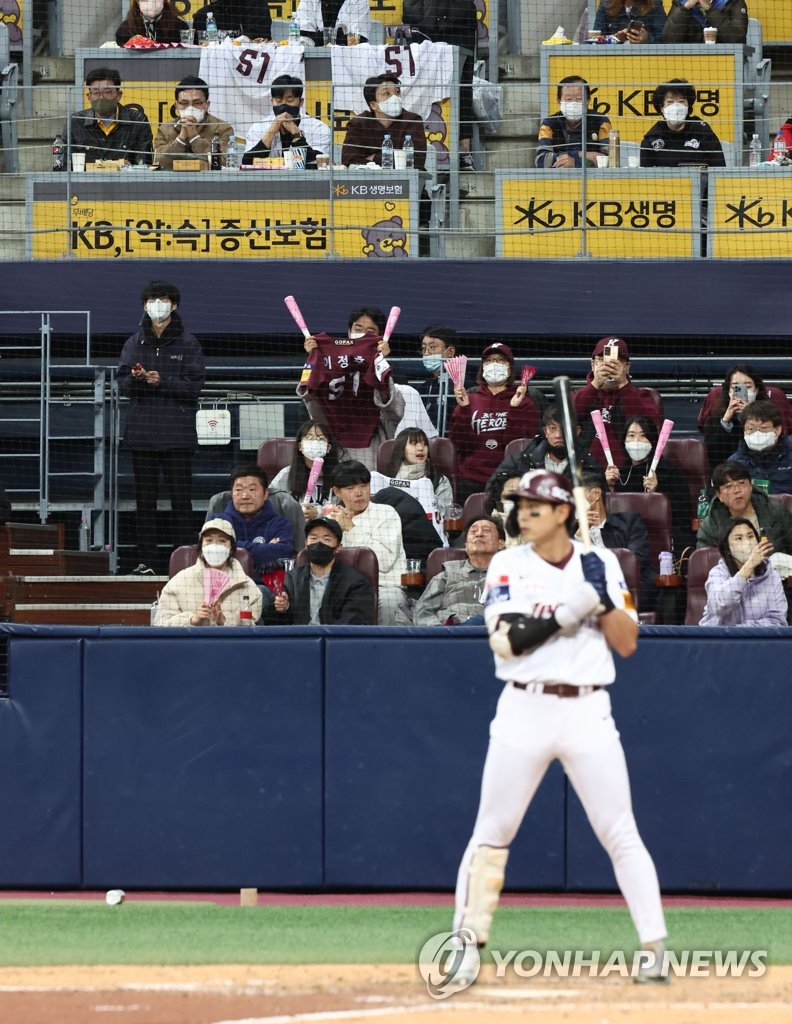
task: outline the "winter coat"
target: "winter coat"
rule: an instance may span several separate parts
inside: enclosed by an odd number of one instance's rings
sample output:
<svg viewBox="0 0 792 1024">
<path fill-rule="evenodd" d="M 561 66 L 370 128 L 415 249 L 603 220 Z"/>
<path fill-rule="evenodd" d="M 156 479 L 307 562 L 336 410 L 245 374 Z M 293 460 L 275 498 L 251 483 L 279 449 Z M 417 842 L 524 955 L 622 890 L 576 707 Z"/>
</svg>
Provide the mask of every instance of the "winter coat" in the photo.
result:
<svg viewBox="0 0 792 1024">
<path fill-rule="evenodd" d="M 528 471 L 536 469 L 546 469 L 545 462 L 548 444 L 544 435 L 538 435 L 529 442 L 520 452 L 509 455 L 501 462 L 487 483 L 488 490 L 496 476 L 505 474 L 509 476 L 521 476 Z M 578 460 L 582 471 L 590 470 L 597 471 L 601 468 L 598 461 L 578 443 Z M 555 471 L 564 474 L 568 473 L 568 462 L 564 460 Z"/>
<path fill-rule="evenodd" d="M 736 452 L 729 459 L 746 467 L 754 483 L 760 480 L 767 480 L 769 484 L 769 493 L 792 493 L 792 440 L 782 433 L 772 448 L 762 452 L 756 452 L 749 448 L 743 437 Z"/>
<path fill-rule="evenodd" d="M 772 500 L 765 494 L 754 489 L 750 500 L 759 522 L 760 532 L 773 542 L 775 551 L 792 555 L 792 513 L 780 503 Z M 697 535 L 697 547 L 718 547 L 727 524 L 732 517 L 727 507 L 719 498 L 715 497 L 712 502 L 707 517 L 703 520 Z"/>
<path fill-rule="evenodd" d="M 631 21 L 638 20 L 643 22 L 648 34 L 648 43 L 660 43 L 666 20 L 666 16 L 662 0 L 655 0 L 653 8 L 646 14 L 639 14 L 633 9 L 629 15 L 626 12 L 612 16 L 607 14 L 605 7 L 604 0 L 601 0 L 595 16 L 593 29 L 605 35 L 614 35 L 618 32 L 627 29 Z"/>
<path fill-rule="evenodd" d="M 651 561 L 650 544 L 647 528 L 640 516 L 632 512 L 622 512 L 620 513 L 609 513 L 601 529 L 603 543 L 606 548 L 626 548 L 634 552 L 639 559 L 641 571 L 640 576 L 640 588 L 639 611 L 652 611 L 655 603 L 655 587 L 656 573 Z"/>
<path fill-rule="evenodd" d="M 130 399 L 122 446 L 131 451 L 162 451 L 194 449 L 197 444 L 195 419 L 199 397 L 205 381 L 204 355 L 198 340 L 185 330 L 178 313 L 174 312 L 161 337 L 157 338 L 152 329 L 148 314 L 144 315 L 141 328 L 126 341 L 121 352 L 118 371 L 119 388 L 122 395 Z M 155 387 L 131 377 L 133 367 L 139 363 L 148 371 L 155 370 L 160 374 L 160 385 Z"/>
<path fill-rule="evenodd" d="M 683 0 L 672 0 L 662 38 L 662 43 L 703 43 L 703 28 L 705 24 L 718 29 L 717 43 L 745 44 L 748 26 L 747 0 L 717 0 L 705 15 L 698 6 L 691 11 L 682 6 Z"/>
<path fill-rule="evenodd" d="M 64 138 L 68 138 L 71 153 L 85 153 L 87 163 L 94 163 L 97 159 L 126 160 L 131 163 L 151 165 L 152 161 L 152 130 L 146 114 L 135 105 L 119 105 L 117 112 L 117 122 L 115 128 L 108 135 L 103 131 L 93 110 L 88 108 L 72 115 L 64 129 Z"/>
<path fill-rule="evenodd" d="M 279 559 L 294 557 L 295 549 L 292 525 L 288 519 L 275 513 L 271 501 L 267 499 L 261 509 L 251 517 L 244 517 L 235 508 L 232 500 L 219 517 L 230 522 L 234 526 L 237 547 L 246 549 L 250 554 L 257 572 L 264 573 L 278 568 Z M 279 538 L 277 543 L 271 542 L 273 538 Z"/>
<path fill-rule="evenodd" d="M 170 579 L 161 592 L 157 626 L 190 626 L 190 618 L 204 602 L 204 563 L 199 559 L 194 565 L 182 570 Z M 243 597 L 248 597 L 254 622 L 260 620 L 262 607 L 262 594 L 255 582 L 246 574 L 235 558 L 231 564 L 229 585 L 219 599 L 225 619 L 225 625 L 239 625 L 239 614 L 243 606 Z M 231 591 L 237 584 L 242 585 Z"/>
<path fill-rule="evenodd" d="M 374 494 L 371 499 L 372 503 L 388 506 L 394 509 L 400 517 L 403 549 L 407 559 L 419 559 L 424 564 L 430 551 L 443 545 L 420 502 L 407 491 L 397 487 L 386 487 Z"/>
<path fill-rule="evenodd" d="M 319 611 L 320 622 L 324 625 L 367 625 L 376 624 L 374 613 L 374 595 L 368 579 L 355 569 L 336 560 L 331 570 Z M 285 591 L 289 599 L 289 609 L 281 614 L 272 607 L 265 612 L 264 620 L 268 624 L 290 624 L 305 625 L 310 623 L 310 565 L 297 567 L 285 576 Z"/>
</svg>

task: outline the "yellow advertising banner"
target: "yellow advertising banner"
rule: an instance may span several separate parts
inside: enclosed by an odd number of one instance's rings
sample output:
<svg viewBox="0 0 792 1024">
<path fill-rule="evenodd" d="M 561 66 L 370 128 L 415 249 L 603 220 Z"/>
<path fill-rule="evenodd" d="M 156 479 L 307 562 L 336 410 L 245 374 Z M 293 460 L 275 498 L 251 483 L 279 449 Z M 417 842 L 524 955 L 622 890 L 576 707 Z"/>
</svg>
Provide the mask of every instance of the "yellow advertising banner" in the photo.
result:
<svg viewBox="0 0 792 1024">
<path fill-rule="evenodd" d="M 709 176 L 709 255 L 720 259 L 754 259 L 761 258 L 788 259 L 792 254 L 792 180 L 787 170 L 771 168 L 767 170 L 737 172 L 711 172 Z"/>
<path fill-rule="evenodd" d="M 761 24 L 764 44 L 792 43 L 792 4 L 787 0 L 748 0 L 749 14 L 752 19 L 758 19 Z"/>
<path fill-rule="evenodd" d="M 697 186 L 693 174 L 598 171 L 588 178 L 586 203 L 586 254 L 596 258 L 688 258 L 698 255 L 699 209 Z M 549 173 L 522 176 L 517 172 L 500 172 L 496 180 L 496 195 L 498 206 L 498 256 L 528 259 L 574 258 L 581 255 L 584 218 L 580 179 Z"/>
<path fill-rule="evenodd" d="M 707 121 L 721 141 L 734 142 L 738 123 L 741 143 L 742 119 L 741 66 L 734 54 L 717 47 L 701 47 L 691 51 L 680 47 L 669 53 L 669 47 L 569 46 L 543 47 L 543 79 L 546 89 L 547 110 L 551 114 L 558 110 L 557 83 L 568 75 L 582 76 L 591 86 L 591 111 L 608 116 L 613 128 L 619 131 L 623 139 L 640 143 L 646 133 L 661 117 L 652 105 L 652 95 L 657 85 L 675 78 L 686 79 L 694 85 L 696 92 L 695 116 Z"/>
<path fill-rule="evenodd" d="M 244 177 L 226 175 L 213 181 L 214 175 L 185 173 L 164 180 L 160 174 L 132 171 L 111 176 L 90 175 L 78 182 L 72 181 L 72 194 L 67 204 L 64 183 L 53 174 L 32 180 L 32 252 L 33 259 L 184 258 L 322 259 L 328 256 L 399 259 L 410 255 L 412 234 L 417 229 L 416 204 L 410 197 L 410 183 L 405 180 L 337 180 L 332 187 L 327 176 L 319 190 L 316 181 L 308 183 L 306 196 L 299 198 L 300 184 L 293 175 L 268 172 L 269 197 L 254 186 L 257 172 L 240 172 Z"/>
</svg>

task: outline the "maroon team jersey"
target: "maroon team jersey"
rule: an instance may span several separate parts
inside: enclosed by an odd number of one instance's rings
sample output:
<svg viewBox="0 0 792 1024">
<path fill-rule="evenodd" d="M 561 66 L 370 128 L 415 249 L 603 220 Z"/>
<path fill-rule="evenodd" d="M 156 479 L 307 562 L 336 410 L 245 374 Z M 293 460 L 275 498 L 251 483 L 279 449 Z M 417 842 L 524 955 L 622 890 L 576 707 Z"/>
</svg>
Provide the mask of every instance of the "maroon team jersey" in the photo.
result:
<svg viewBox="0 0 792 1024">
<path fill-rule="evenodd" d="M 300 383 L 312 392 L 322 407 L 325 419 L 336 441 L 344 447 L 363 448 L 369 445 L 379 424 L 380 412 L 374 401 L 373 392 L 378 391 L 384 394 L 387 390 L 387 378 L 390 373 L 389 363 L 376 351 L 380 338 L 374 334 L 366 334 L 363 338 L 352 340 L 346 337 L 334 337 L 321 333 L 314 336 L 317 344 L 303 370 Z"/>
</svg>

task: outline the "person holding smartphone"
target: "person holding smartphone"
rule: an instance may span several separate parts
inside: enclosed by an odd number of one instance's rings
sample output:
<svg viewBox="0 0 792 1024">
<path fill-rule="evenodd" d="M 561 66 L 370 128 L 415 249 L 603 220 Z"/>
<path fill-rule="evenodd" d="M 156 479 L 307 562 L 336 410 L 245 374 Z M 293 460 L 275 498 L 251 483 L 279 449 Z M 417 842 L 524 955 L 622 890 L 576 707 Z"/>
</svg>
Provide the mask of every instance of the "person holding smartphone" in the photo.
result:
<svg viewBox="0 0 792 1024">
<path fill-rule="evenodd" d="M 749 18 L 746 0 L 672 0 L 663 33 L 662 43 L 671 43 L 700 44 L 704 42 L 704 27 L 712 27 L 718 30 L 717 43 L 742 44 L 746 43 Z"/>
<path fill-rule="evenodd" d="M 661 0 L 600 0 L 594 22 L 593 29 L 601 34 L 618 38 L 620 42 L 635 45 L 660 42 L 666 22 L 666 14 Z"/>
</svg>

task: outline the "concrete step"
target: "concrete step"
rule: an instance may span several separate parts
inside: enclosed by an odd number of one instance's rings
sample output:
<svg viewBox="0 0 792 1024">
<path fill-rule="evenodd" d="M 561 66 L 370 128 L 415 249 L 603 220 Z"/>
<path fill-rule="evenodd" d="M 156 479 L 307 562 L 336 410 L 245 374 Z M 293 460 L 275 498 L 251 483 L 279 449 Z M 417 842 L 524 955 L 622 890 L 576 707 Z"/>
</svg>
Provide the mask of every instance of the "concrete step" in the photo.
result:
<svg viewBox="0 0 792 1024">
<path fill-rule="evenodd" d="M 73 95 L 70 105 L 68 101 L 68 90 L 62 85 L 47 85 L 34 86 L 32 100 L 32 110 L 34 117 L 56 117 L 63 121 L 65 120 L 66 112 L 69 105 L 73 111 L 77 98 Z M 79 99 L 82 105 L 82 94 Z"/>
<path fill-rule="evenodd" d="M 472 201 L 484 199 L 491 199 L 494 195 L 494 174 L 482 171 L 480 172 L 463 172 L 460 177 L 460 188 L 466 191 L 467 194 L 463 202 L 467 199 Z"/>
<path fill-rule="evenodd" d="M 20 168 L 21 172 L 50 172 L 52 168 L 52 146 L 50 140 L 42 140 L 20 145 L 19 156 Z"/>
<path fill-rule="evenodd" d="M 56 135 L 64 129 L 65 119 L 62 113 L 53 114 L 43 113 L 38 116 L 29 118 L 19 118 L 17 125 L 18 136 L 21 141 L 48 141 L 50 144 Z"/>
<path fill-rule="evenodd" d="M 24 174 L 5 174 L 0 174 L 0 203 L 11 202 L 25 202 L 25 190 L 26 178 Z"/>
<path fill-rule="evenodd" d="M 541 62 L 538 54 L 526 55 L 510 55 L 498 55 L 499 80 L 503 82 L 510 80 L 516 80 L 539 81 Z"/>
<path fill-rule="evenodd" d="M 534 138 L 521 140 L 509 139 L 494 141 L 490 142 L 486 160 L 486 171 L 493 171 L 497 169 L 518 168 L 534 168 L 536 149 L 535 135 Z"/>
<path fill-rule="evenodd" d="M 523 115 L 527 114 L 537 117 L 541 106 L 541 87 L 539 83 L 529 82 L 513 82 L 505 81 L 502 86 L 503 103 L 502 110 L 504 118 L 510 119 L 516 115 Z"/>
</svg>

